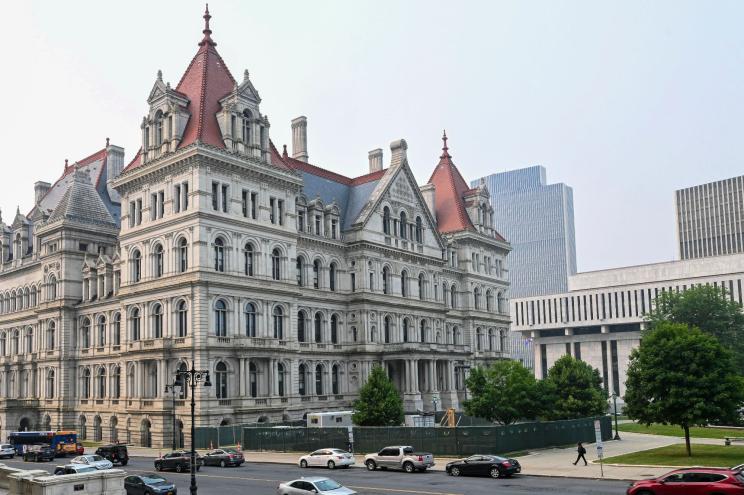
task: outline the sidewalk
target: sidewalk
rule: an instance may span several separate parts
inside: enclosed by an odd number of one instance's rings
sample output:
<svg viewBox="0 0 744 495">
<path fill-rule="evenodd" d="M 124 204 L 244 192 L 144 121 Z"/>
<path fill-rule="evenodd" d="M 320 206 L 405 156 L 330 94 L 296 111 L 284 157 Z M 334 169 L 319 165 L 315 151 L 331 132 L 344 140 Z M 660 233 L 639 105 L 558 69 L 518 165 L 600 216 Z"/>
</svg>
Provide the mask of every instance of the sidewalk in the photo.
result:
<svg viewBox="0 0 744 495">
<path fill-rule="evenodd" d="M 522 466 L 522 473 L 526 475 L 601 479 L 601 470 L 604 469 L 604 478 L 618 480 L 634 480 L 658 476 L 672 469 L 665 467 L 656 467 L 609 465 L 600 466 L 596 456 L 596 446 L 592 443 L 586 443 L 588 466 L 572 464 L 576 457 L 575 447 L 538 450 L 516 458 Z M 643 434 L 637 433 L 621 432 L 622 441 L 604 441 L 604 457 L 608 457 L 685 442 L 683 438 Z M 268 452 L 243 450 L 247 463 L 264 463 L 297 464 L 302 453 Z M 131 447 L 129 451 L 130 456 L 155 458 L 169 450 Z M 446 464 L 456 458 L 435 456 L 436 466 L 431 470 L 444 471 Z M 719 439 L 700 439 L 693 439 L 694 443 L 719 445 L 723 446 L 723 441 Z M 356 452 L 355 455 L 358 468 L 364 468 L 363 461 L 365 453 Z M 207 452 L 199 450 L 200 455 Z"/>
</svg>

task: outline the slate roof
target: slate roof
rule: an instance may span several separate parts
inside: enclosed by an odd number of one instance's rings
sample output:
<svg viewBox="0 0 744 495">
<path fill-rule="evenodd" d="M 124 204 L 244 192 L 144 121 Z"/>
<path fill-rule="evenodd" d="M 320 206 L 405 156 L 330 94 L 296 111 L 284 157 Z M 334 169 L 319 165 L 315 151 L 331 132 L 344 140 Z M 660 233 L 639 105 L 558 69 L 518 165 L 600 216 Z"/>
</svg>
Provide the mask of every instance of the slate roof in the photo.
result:
<svg viewBox="0 0 744 495">
<path fill-rule="evenodd" d="M 90 176 L 86 170 L 79 168 L 72 173 L 72 181 L 46 223 L 53 223 L 59 221 L 66 220 L 89 225 L 118 228 L 118 224 L 112 216 L 91 180 Z"/>
</svg>

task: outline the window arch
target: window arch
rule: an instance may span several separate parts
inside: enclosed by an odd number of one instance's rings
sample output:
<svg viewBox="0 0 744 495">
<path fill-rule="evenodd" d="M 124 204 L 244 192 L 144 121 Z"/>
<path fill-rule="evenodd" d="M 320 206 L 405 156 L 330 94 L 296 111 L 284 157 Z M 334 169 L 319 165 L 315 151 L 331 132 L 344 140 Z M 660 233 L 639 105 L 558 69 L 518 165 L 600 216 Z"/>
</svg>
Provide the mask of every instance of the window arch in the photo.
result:
<svg viewBox="0 0 744 495">
<path fill-rule="evenodd" d="M 497 304 L 496 311 L 500 313 L 506 312 L 505 311 L 505 300 L 504 293 L 500 291 L 497 295 Z"/>
<path fill-rule="evenodd" d="M 284 364 L 280 362 L 277 365 L 278 392 L 278 395 L 283 397 L 285 394 L 285 381 L 286 369 Z"/>
<path fill-rule="evenodd" d="M 89 368 L 84 368 L 82 372 L 81 378 L 81 398 L 86 399 L 90 399 L 91 383 L 91 374 Z"/>
<path fill-rule="evenodd" d="M 336 262 L 332 262 L 329 267 L 329 289 L 332 291 L 336 291 L 337 266 Z"/>
<path fill-rule="evenodd" d="M 251 112 L 246 108 L 243 112 L 242 124 L 241 129 L 242 131 L 241 135 L 243 144 L 247 147 L 251 145 Z"/>
<path fill-rule="evenodd" d="M 254 249 L 252 243 L 247 243 L 244 248 L 244 274 L 248 276 L 254 276 Z"/>
<path fill-rule="evenodd" d="M 7 341 L 6 334 L 7 333 L 4 332 L 0 333 L 0 356 L 3 356 L 7 355 Z M 0 383 L 0 387 L 2 386 Z"/>
<path fill-rule="evenodd" d="M 181 237 L 178 243 L 178 268 L 180 273 L 186 272 L 188 268 L 188 244 L 187 240 L 183 237 Z"/>
<path fill-rule="evenodd" d="M 118 365 L 113 368 L 111 375 L 111 398 L 116 399 L 120 398 L 121 392 L 121 369 Z"/>
<path fill-rule="evenodd" d="M 177 304 L 177 337 L 182 338 L 186 337 L 188 334 L 188 308 L 187 304 L 185 300 L 180 300 Z"/>
<path fill-rule="evenodd" d="M 476 309 L 480 309 L 481 303 L 481 291 L 479 287 L 476 287 L 473 292 L 474 302 L 474 308 Z"/>
<path fill-rule="evenodd" d="M 214 267 L 215 271 L 220 272 L 225 272 L 225 243 L 222 237 L 217 237 L 214 242 Z"/>
<path fill-rule="evenodd" d="M 156 243 L 153 249 L 153 271 L 156 278 L 162 277 L 164 273 L 164 252 L 162 244 Z"/>
<path fill-rule="evenodd" d="M 153 338 L 163 338 L 163 311 L 161 303 L 155 303 L 152 308 L 152 330 Z"/>
<path fill-rule="evenodd" d="M 258 396 L 258 372 L 256 364 L 253 362 L 249 362 L 249 393 L 250 397 L 254 397 L 254 398 Z"/>
<path fill-rule="evenodd" d="M 423 241 L 423 224 L 422 220 L 420 216 L 416 216 L 416 225 L 415 232 L 416 242 L 418 243 L 422 243 Z"/>
<path fill-rule="evenodd" d="M 273 312 L 273 320 L 274 338 L 278 339 L 283 340 L 283 320 L 284 314 L 282 306 L 275 306 Z"/>
<path fill-rule="evenodd" d="M 390 235 L 391 230 L 390 227 L 391 218 L 390 215 L 390 208 L 386 205 L 383 210 L 383 231 L 385 235 Z"/>
<path fill-rule="evenodd" d="M 55 371 L 52 369 L 50 369 L 47 374 L 46 381 L 46 399 L 53 399 L 55 396 Z"/>
<path fill-rule="evenodd" d="M 17 355 L 19 354 L 20 346 L 20 331 L 17 329 L 15 329 L 12 334 L 11 347 L 12 347 L 11 352 L 12 355 Z"/>
<path fill-rule="evenodd" d="M 313 288 L 318 289 L 320 288 L 321 261 L 317 258 L 313 263 Z"/>
<path fill-rule="evenodd" d="M 426 322 L 423 318 L 421 321 L 420 319 L 420 342 L 424 343 L 428 341 L 426 334 Z"/>
<path fill-rule="evenodd" d="M 406 317 L 403 321 L 403 342 L 409 342 L 410 338 L 410 320 Z"/>
<path fill-rule="evenodd" d="M 407 217 L 405 211 L 401 211 L 400 214 L 400 225 L 399 229 L 400 236 L 403 240 L 407 238 Z"/>
<path fill-rule="evenodd" d="M 161 146 L 163 142 L 163 123 L 164 119 L 162 110 L 158 110 L 155 115 L 155 146 Z"/>
<path fill-rule="evenodd" d="M 273 280 L 281 280 L 281 272 L 280 268 L 281 258 L 281 253 L 279 249 L 275 248 L 272 252 L 272 276 Z"/>
<path fill-rule="evenodd" d="M 81 348 L 86 349 L 90 347 L 90 329 L 91 325 L 90 321 L 87 317 L 82 320 L 81 327 Z"/>
<path fill-rule="evenodd" d="M 408 273 L 405 269 L 401 273 L 401 294 L 404 298 L 408 296 Z"/>
<path fill-rule="evenodd" d="M 96 393 L 98 398 L 106 397 L 106 380 L 107 380 L 105 368 L 102 366 L 98 368 L 96 377 L 97 383 L 97 389 Z"/>
<path fill-rule="evenodd" d="M 425 277 L 423 273 L 420 273 L 418 277 L 418 291 L 420 301 L 425 299 Z"/>
<path fill-rule="evenodd" d="M 322 342 L 322 315 L 320 312 L 316 312 L 314 316 L 314 342 L 318 343 Z"/>
<path fill-rule="evenodd" d="M 389 294 L 390 292 L 390 271 L 389 267 L 385 266 L 386 267 L 383 267 L 382 275 L 383 291 L 384 294 Z"/>
<path fill-rule="evenodd" d="M 26 343 L 25 347 L 26 353 L 32 353 L 33 351 L 33 330 L 32 328 L 28 328 L 25 335 Z"/>
<path fill-rule="evenodd" d="M 118 312 L 113 315 L 112 321 L 112 345 L 120 345 L 121 339 L 121 314 Z"/>
<path fill-rule="evenodd" d="M 298 339 L 299 342 L 306 342 L 307 337 L 306 332 L 306 313 L 302 310 L 298 312 L 297 317 Z"/>
<path fill-rule="evenodd" d="M 98 317 L 97 326 L 97 345 L 103 347 L 106 343 L 106 318 L 102 315 Z"/>
<path fill-rule="evenodd" d="M 219 337 L 227 337 L 227 305 L 224 300 L 218 299 L 215 303 L 215 335 Z"/>
<path fill-rule="evenodd" d="M 486 292 L 486 310 L 490 312 L 491 311 L 493 311 L 493 294 L 492 290 L 488 289 Z"/>
<path fill-rule="evenodd" d="M 46 346 L 47 350 L 52 350 L 55 348 L 56 326 L 55 321 L 50 321 L 47 328 L 46 335 Z M 5 355 L 4 351 L 0 348 L 0 355 Z M 1 339 L 5 337 L 0 336 Z"/>
<path fill-rule="evenodd" d="M 457 290 L 455 285 L 453 284 L 450 289 L 450 304 L 453 309 L 457 307 Z"/>
<path fill-rule="evenodd" d="M 315 391 L 316 395 L 323 395 L 324 388 L 323 385 L 323 367 L 321 364 L 317 364 L 315 371 Z"/>
<path fill-rule="evenodd" d="M 384 321 L 384 342 L 386 343 L 390 343 L 391 341 L 390 317 L 391 316 L 385 316 Z"/>
<path fill-rule="evenodd" d="M 339 367 L 336 363 L 332 366 L 331 377 L 331 381 L 332 393 L 335 395 L 339 394 Z"/>
<path fill-rule="evenodd" d="M 336 314 L 332 314 L 330 322 L 330 334 L 331 332 L 330 339 L 332 344 L 338 344 L 338 317 Z"/>
<path fill-rule="evenodd" d="M 245 335 L 248 337 L 257 337 L 256 326 L 256 306 L 250 302 L 245 304 L 244 308 L 245 324 Z"/>
<path fill-rule="evenodd" d="M 483 347 L 482 339 L 483 339 L 482 331 L 480 327 L 479 326 L 476 330 L 476 349 L 477 351 L 481 351 Z"/>
<path fill-rule="evenodd" d="M 228 372 L 227 365 L 221 361 L 217 363 L 215 368 L 216 386 L 216 395 L 218 399 L 226 399 L 228 396 Z"/>
<path fill-rule="evenodd" d="M 139 282 L 141 279 L 141 254 L 139 250 L 135 249 L 132 253 L 131 257 L 132 267 L 131 269 L 132 279 L 133 282 Z"/>
<path fill-rule="evenodd" d="M 487 349 L 492 351 L 497 350 L 497 345 L 495 341 L 494 329 L 489 329 L 488 332 L 487 340 L 488 346 L 487 344 Z"/>
<path fill-rule="evenodd" d="M 303 396 L 307 395 L 307 368 L 305 364 L 301 363 L 298 368 L 298 391 L 299 395 Z"/>
<path fill-rule="evenodd" d="M 305 286 L 305 261 L 302 256 L 298 256 L 296 260 L 297 282 L 298 286 L 303 287 Z"/>
</svg>

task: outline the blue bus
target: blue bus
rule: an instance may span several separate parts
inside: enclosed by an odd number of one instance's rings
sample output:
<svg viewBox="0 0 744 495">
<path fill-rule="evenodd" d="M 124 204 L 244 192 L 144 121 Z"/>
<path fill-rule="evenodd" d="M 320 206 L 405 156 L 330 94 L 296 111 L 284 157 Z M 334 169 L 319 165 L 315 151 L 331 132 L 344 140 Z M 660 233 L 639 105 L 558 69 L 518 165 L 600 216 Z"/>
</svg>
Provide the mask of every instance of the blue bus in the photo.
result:
<svg viewBox="0 0 744 495">
<path fill-rule="evenodd" d="M 63 456 L 69 454 L 76 454 L 77 442 L 77 433 L 74 431 L 25 431 L 21 432 L 10 432 L 8 439 L 8 443 L 12 444 L 19 456 L 26 450 L 26 446 L 38 444 L 49 444 L 56 451 L 58 456 Z"/>
</svg>

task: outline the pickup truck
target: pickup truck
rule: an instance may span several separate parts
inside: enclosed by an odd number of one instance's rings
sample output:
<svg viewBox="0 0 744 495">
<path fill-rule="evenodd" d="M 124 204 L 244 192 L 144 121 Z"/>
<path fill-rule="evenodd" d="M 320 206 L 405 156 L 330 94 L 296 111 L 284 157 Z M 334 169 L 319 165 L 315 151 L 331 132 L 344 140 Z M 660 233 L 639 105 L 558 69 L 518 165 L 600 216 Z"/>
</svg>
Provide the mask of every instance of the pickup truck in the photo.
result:
<svg viewBox="0 0 744 495">
<path fill-rule="evenodd" d="M 378 468 L 383 469 L 401 469 L 408 473 L 412 473 L 418 470 L 422 472 L 435 465 L 432 453 L 425 453 L 415 452 L 412 446 L 389 446 L 382 449 L 377 453 L 373 454 L 369 454 L 365 456 L 365 464 L 368 470 L 372 471 Z"/>
</svg>

